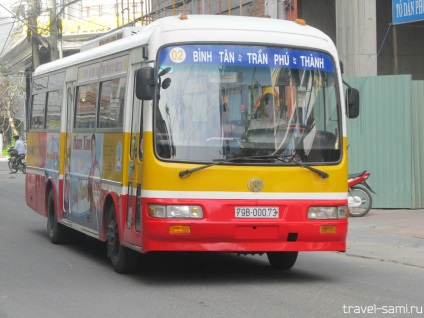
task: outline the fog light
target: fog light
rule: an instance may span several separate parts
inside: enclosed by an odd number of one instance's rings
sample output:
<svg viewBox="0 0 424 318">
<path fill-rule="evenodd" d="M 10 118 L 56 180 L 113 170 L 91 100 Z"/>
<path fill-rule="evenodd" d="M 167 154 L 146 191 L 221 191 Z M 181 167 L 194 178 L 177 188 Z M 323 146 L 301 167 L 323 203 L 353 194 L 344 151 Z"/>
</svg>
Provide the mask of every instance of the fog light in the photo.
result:
<svg viewBox="0 0 424 318">
<path fill-rule="evenodd" d="M 171 225 L 170 228 L 170 234 L 190 234 L 191 231 L 189 226 L 185 225 Z"/>
<path fill-rule="evenodd" d="M 323 234 L 336 234 L 336 230 L 337 230 L 336 226 L 332 225 L 330 226 L 321 226 L 320 229 L 320 233 Z"/>
</svg>

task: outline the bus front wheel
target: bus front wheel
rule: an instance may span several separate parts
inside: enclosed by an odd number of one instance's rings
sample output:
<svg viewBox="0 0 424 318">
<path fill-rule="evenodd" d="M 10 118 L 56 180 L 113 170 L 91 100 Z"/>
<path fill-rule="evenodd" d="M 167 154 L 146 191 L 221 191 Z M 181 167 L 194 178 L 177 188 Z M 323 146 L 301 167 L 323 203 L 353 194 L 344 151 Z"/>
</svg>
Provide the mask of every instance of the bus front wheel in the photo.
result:
<svg viewBox="0 0 424 318">
<path fill-rule="evenodd" d="M 298 252 L 268 252 L 267 255 L 270 264 L 272 268 L 279 270 L 288 270 L 292 268 L 296 262 L 298 254 Z"/>
<path fill-rule="evenodd" d="M 112 205 L 109 210 L 107 217 L 106 229 L 107 237 L 107 254 L 110 258 L 114 269 L 117 273 L 122 273 L 131 272 L 135 270 L 136 266 L 137 253 L 134 251 L 120 244 L 120 240 L 119 236 L 117 219 L 114 205 Z"/>
</svg>

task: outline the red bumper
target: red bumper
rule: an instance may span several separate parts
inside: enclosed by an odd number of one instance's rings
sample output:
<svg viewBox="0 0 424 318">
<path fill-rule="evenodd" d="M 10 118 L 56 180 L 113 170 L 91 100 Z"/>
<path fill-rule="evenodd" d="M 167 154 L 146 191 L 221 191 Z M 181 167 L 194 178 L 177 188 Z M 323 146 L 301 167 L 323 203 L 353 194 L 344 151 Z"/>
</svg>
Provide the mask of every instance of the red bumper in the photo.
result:
<svg viewBox="0 0 424 318">
<path fill-rule="evenodd" d="M 201 205 L 204 212 L 204 219 L 163 219 L 150 217 L 147 213 L 147 203 L 164 204 L 166 200 L 159 200 L 145 199 L 143 203 L 143 223 L 142 234 L 143 240 L 141 244 L 144 252 L 155 251 L 211 251 L 234 252 L 299 251 L 345 251 L 348 225 L 347 218 L 332 220 L 308 220 L 307 215 L 309 206 L 342 206 L 347 202 L 333 201 L 258 201 L 250 202 L 235 200 L 204 200 L 197 202 L 193 200 L 172 200 L 172 204 L 180 204 Z M 280 211 L 279 219 L 245 219 L 235 218 L 234 210 L 236 206 L 278 206 Z M 170 227 L 175 225 L 189 226 L 190 234 L 170 234 Z M 335 233 L 321 233 L 322 226 L 335 226 Z"/>
</svg>

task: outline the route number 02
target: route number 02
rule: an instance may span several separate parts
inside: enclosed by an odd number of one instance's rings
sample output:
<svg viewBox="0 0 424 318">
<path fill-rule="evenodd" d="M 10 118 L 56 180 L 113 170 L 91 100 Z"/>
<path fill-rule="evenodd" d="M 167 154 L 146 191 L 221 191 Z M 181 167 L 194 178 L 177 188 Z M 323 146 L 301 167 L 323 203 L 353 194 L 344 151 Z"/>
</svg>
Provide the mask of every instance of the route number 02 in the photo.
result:
<svg viewBox="0 0 424 318">
<path fill-rule="evenodd" d="M 186 54 L 185 50 L 179 47 L 175 47 L 177 48 L 173 48 L 170 52 L 170 59 L 175 63 L 181 63 L 185 60 L 186 56 Z"/>
</svg>

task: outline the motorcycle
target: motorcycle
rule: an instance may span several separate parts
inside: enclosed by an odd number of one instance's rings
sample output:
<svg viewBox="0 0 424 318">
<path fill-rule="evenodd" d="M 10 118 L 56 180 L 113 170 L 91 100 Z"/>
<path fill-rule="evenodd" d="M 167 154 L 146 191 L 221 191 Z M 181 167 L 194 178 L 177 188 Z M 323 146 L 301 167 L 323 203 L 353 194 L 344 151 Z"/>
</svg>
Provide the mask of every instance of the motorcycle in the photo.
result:
<svg viewBox="0 0 424 318">
<path fill-rule="evenodd" d="M 371 192 L 376 194 L 367 183 L 366 181 L 369 177 L 370 173 L 366 171 L 361 172 L 363 173 L 351 174 L 348 175 L 348 199 L 349 215 L 352 217 L 361 217 L 366 215 L 370 210 L 372 206 L 372 201 Z"/>
<path fill-rule="evenodd" d="M 16 173 L 19 169 L 24 174 L 26 174 L 26 169 L 25 154 L 18 155 L 17 151 L 12 148 L 8 150 L 10 156 L 8 160 L 8 166 L 9 168 L 12 173 Z"/>
</svg>

